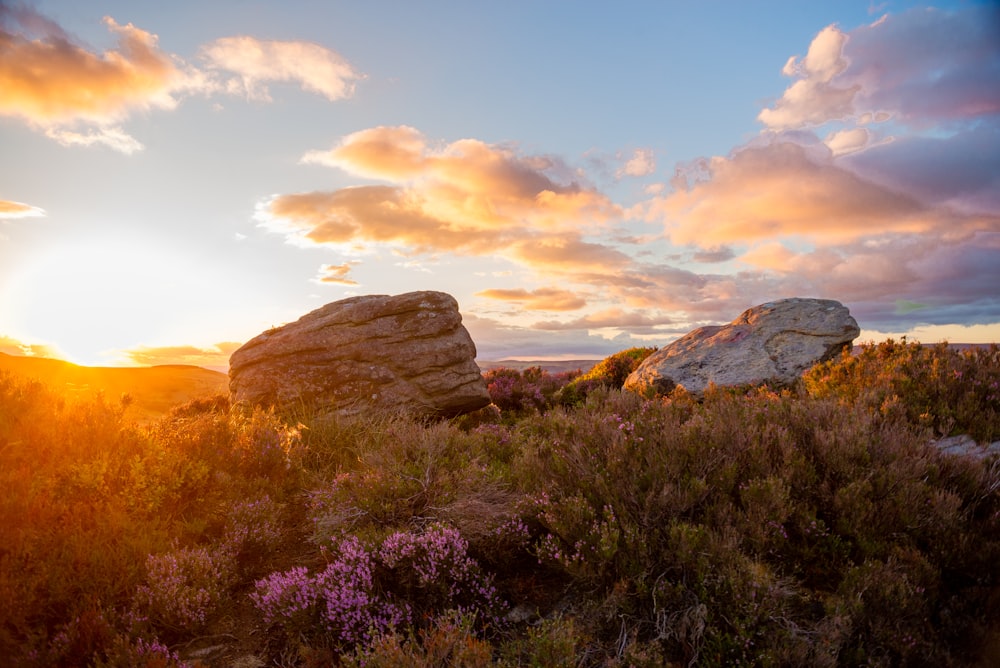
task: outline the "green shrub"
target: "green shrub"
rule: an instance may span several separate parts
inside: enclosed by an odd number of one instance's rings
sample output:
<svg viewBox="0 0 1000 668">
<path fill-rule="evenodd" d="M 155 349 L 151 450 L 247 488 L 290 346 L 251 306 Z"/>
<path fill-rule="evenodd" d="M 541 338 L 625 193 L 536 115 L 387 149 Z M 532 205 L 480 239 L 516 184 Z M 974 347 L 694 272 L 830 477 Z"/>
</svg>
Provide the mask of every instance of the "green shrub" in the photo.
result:
<svg viewBox="0 0 1000 668">
<path fill-rule="evenodd" d="M 591 391 L 597 388 L 604 388 L 621 389 L 628 376 L 648 357 L 658 349 L 655 347 L 634 347 L 614 354 L 606 358 L 586 372 L 569 381 L 559 392 L 559 402 L 565 405 L 573 405 L 581 403 Z"/>
<path fill-rule="evenodd" d="M 884 413 L 899 411 L 910 421 L 930 427 L 939 435 L 967 433 L 981 443 L 1000 439 L 1000 348 L 996 344 L 959 350 L 945 343 L 927 346 L 904 339 L 898 342 L 891 339 L 882 343 L 863 345 L 856 356 L 846 352 L 840 358 L 818 365 L 805 374 L 804 383 L 810 395 L 818 398 L 831 397 L 853 404 L 859 403 Z"/>
</svg>

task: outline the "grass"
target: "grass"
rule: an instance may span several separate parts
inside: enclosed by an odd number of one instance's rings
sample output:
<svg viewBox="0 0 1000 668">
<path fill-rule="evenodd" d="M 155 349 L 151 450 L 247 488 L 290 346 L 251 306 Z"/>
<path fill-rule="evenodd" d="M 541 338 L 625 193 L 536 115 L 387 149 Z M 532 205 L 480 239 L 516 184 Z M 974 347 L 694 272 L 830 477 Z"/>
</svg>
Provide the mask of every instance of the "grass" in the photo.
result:
<svg viewBox="0 0 1000 668">
<path fill-rule="evenodd" d="M 231 410 L 224 397 L 192 402 L 153 422 L 137 422 L 123 403 L 68 394 L 9 372 L 0 372 L 0 639 L 0 653 L 13 666 L 192 666 L 196 665 L 367 666 L 717 666 L 996 665 L 1000 650 L 1000 461 L 945 456 L 930 445 L 934 438 L 964 432 L 984 441 L 1000 436 L 1000 352 L 995 346 L 964 351 L 903 341 L 873 345 L 810 370 L 798 386 L 777 393 L 766 388 L 715 389 L 698 403 L 682 393 L 651 400 L 620 391 L 605 377 L 575 395 L 563 390 L 578 376 L 534 369 L 489 371 L 495 406 L 451 421 L 424 423 L 389 413 L 342 419 Z M 636 350 L 594 368 L 610 378 L 645 354 Z"/>
</svg>

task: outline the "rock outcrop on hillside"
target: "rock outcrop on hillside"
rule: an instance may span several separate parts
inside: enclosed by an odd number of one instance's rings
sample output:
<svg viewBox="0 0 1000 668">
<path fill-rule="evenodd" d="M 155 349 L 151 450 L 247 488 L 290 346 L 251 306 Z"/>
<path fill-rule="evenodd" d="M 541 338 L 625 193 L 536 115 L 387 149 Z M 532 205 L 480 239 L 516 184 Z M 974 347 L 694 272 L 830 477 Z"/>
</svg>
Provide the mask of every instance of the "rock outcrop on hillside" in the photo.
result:
<svg viewBox="0 0 1000 668">
<path fill-rule="evenodd" d="M 413 415 L 451 417 L 476 410 L 491 403 L 486 384 L 475 361 L 476 347 L 462 321 L 456 300 L 444 292 L 419 291 L 396 296 L 376 295 L 349 298 L 326 305 L 289 324 L 262 333 L 234 352 L 230 359 L 230 393 L 234 404 L 265 405 L 352 414 L 378 409 L 399 410 Z"/>
<path fill-rule="evenodd" d="M 842 304 L 833 300 L 790 298 L 767 303 L 750 308 L 728 325 L 703 327 L 693 331 L 651 355 L 625 380 L 624 389 L 646 394 L 665 395 L 679 385 L 694 395 L 701 395 L 711 382 L 718 386 L 768 383 L 778 385 L 789 384 L 816 363 L 830 359 L 851 345 L 860 332 L 856 321 Z"/>
</svg>

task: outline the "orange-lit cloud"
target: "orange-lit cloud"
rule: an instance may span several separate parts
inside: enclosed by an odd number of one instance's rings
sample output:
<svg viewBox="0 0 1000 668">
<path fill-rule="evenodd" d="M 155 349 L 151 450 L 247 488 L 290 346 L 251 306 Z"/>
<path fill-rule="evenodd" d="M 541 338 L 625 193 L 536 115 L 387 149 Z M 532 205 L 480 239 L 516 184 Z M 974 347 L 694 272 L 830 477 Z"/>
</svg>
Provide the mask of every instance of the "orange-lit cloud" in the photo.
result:
<svg viewBox="0 0 1000 668">
<path fill-rule="evenodd" d="M 523 288 L 513 289 L 489 289 L 477 292 L 476 296 L 484 297 L 490 299 L 513 302 L 528 310 L 569 311 L 582 309 L 587 305 L 586 299 L 571 291 L 558 288 L 547 287 L 529 291 Z"/>
<path fill-rule="evenodd" d="M 139 347 L 123 351 L 124 356 L 132 363 L 142 366 L 149 366 L 173 364 L 179 364 L 199 366 L 208 368 L 221 369 L 228 367 L 230 355 L 244 344 L 236 342 L 222 342 L 206 348 L 190 346 Z"/>
<path fill-rule="evenodd" d="M 0 115 L 17 117 L 65 146 L 103 145 L 128 155 L 144 147 L 120 126 L 134 113 L 155 109 L 175 109 L 183 94 L 228 92 L 267 102 L 271 99 L 265 83 L 279 81 L 294 82 L 333 101 L 352 95 L 356 81 L 363 78 L 344 58 L 323 46 L 306 42 L 260 40 L 246 35 L 218 39 L 201 49 L 208 68 L 203 70 L 159 49 L 157 36 L 133 25 L 121 25 L 109 16 L 103 22 L 118 41 L 115 47 L 100 54 L 78 43 L 57 24 L 27 6 L 0 6 Z"/>
<path fill-rule="evenodd" d="M 0 200 L 0 220 L 7 219 L 14 219 L 32 217 L 41 217 L 45 215 L 44 210 L 30 205 L 14 201 L 4 200 Z"/>
<path fill-rule="evenodd" d="M 260 214 L 263 224 L 301 242 L 338 245 L 345 249 L 376 243 L 388 245 L 407 254 L 445 251 L 471 255 L 498 255 L 533 267 L 566 270 L 599 266 L 619 267 L 630 262 L 628 257 L 612 247 L 586 239 L 586 235 L 607 230 L 623 211 L 604 194 L 589 186 L 563 178 L 572 171 L 553 157 L 520 155 L 512 148 L 466 139 L 434 147 L 415 129 L 404 126 L 373 128 L 348 135 L 330 151 L 309 151 L 302 160 L 335 167 L 359 176 L 381 180 L 392 185 L 356 186 L 333 191 L 278 195 L 264 205 Z"/>
<path fill-rule="evenodd" d="M 785 140 L 742 149 L 730 156 L 713 158 L 709 164 L 710 177 L 657 201 L 651 206 L 651 212 L 663 220 L 673 241 L 682 244 L 696 244 L 703 247 L 792 236 L 820 243 L 842 243 L 866 236 L 890 233 L 925 233 L 937 230 L 957 234 L 996 224 L 987 219 L 959 215 L 947 210 L 928 207 L 909 195 L 880 185 L 836 164 L 824 146 L 805 147 Z"/>
<path fill-rule="evenodd" d="M 188 76 L 169 55 L 158 49 L 156 36 L 130 24 L 122 26 L 108 16 L 103 21 L 117 38 L 117 47 L 99 54 L 74 43 L 58 26 L 25 7 L 0 10 L 0 115 L 18 117 L 37 127 L 50 130 L 52 138 L 69 143 L 105 143 L 115 148 L 134 145 L 122 141 L 123 130 L 111 126 L 136 111 L 158 108 L 170 109 L 177 105 L 176 93 L 190 85 Z M 89 135 L 69 134 L 71 125 L 80 122 L 95 125 Z M 40 29 L 42 34 L 34 38 L 25 33 Z M 19 28 L 21 32 L 13 32 L 9 27 Z"/>
<path fill-rule="evenodd" d="M 228 92 L 243 94 L 250 99 L 271 101 L 266 82 L 291 82 L 299 84 L 305 90 L 322 95 L 333 101 L 353 95 L 355 82 L 364 77 L 348 61 L 334 51 L 310 42 L 262 40 L 247 36 L 236 36 L 218 39 L 202 48 L 202 54 L 210 68 L 233 73 L 236 77 L 228 80 L 225 85 Z"/>
<path fill-rule="evenodd" d="M 55 358 L 61 358 L 61 354 L 56 347 L 47 344 L 29 343 L 7 336 L 0 335 L 0 353 L 11 355 L 36 357 Z"/>
<path fill-rule="evenodd" d="M 346 286 L 356 286 L 360 284 L 356 281 L 348 277 L 355 263 L 348 262 L 340 265 L 332 265 L 328 264 L 324 265 L 320 268 L 320 275 L 317 280 L 321 283 L 345 285 Z"/>
</svg>

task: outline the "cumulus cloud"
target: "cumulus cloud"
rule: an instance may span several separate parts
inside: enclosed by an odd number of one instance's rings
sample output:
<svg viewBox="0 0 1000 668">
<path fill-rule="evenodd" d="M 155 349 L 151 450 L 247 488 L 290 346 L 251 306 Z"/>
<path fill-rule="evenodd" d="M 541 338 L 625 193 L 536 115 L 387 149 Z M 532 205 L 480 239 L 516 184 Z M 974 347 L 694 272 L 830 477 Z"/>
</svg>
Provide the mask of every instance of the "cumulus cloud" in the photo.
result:
<svg viewBox="0 0 1000 668">
<path fill-rule="evenodd" d="M 265 226 L 284 233 L 297 242 L 350 246 L 383 244 L 407 254 L 450 252 L 471 255 L 497 255 L 534 267 L 560 270 L 627 265 L 630 257 L 610 246 L 586 239 L 587 233 L 598 233 L 616 221 L 622 210 L 605 195 L 587 184 L 557 179 L 567 171 L 561 162 L 548 156 L 522 155 L 510 146 L 492 145 L 471 138 L 434 146 L 412 127 L 375 127 L 348 135 L 330 150 L 307 152 L 302 160 L 338 168 L 354 175 L 385 181 L 387 185 L 363 185 L 328 191 L 279 195 L 264 203 L 258 215 Z"/>
<path fill-rule="evenodd" d="M 103 21 L 117 41 L 116 47 L 98 54 L 77 43 L 54 22 L 24 6 L 10 7 L 0 5 L 0 91 L 0 115 L 17 117 L 36 127 L 47 131 L 52 138 L 67 144 L 104 144 L 128 152 L 136 150 L 140 144 L 115 125 L 137 111 L 174 108 L 178 102 L 178 94 L 194 86 L 191 72 L 158 48 L 157 36 L 131 24 L 121 25 L 109 16 Z M 93 126 L 86 135 L 72 129 L 79 124 Z"/>
<path fill-rule="evenodd" d="M 242 94 L 252 100 L 271 101 L 266 82 L 290 82 L 299 84 L 305 90 L 319 94 L 332 101 L 352 96 L 356 82 L 364 77 L 347 60 L 337 53 L 318 44 L 299 41 L 262 40 L 247 36 L 235 36 L 218 39 L 202 48 L 202 54 L 210 69 L 232 73 L 236 76 L 227 80 L 225 87 L 230 92 Z"/>
<path fill-rule="evenodd" d="M 5 220 L 33 217 L 41 217 L 45 215 L 45 211 L 40 208 L 19 202 L 6 200 L 0 200 L 0 220 Z"/>
<path fill-rule="evenodd" d="M 159 48 L 157 35 L 130 24 L 122 25 L 109 16 L 103 22 L 117 41 L 114 47 L 100 53 L 78 42 L 55 22 L 27 6 L 1 3 L 0 14 L 0 115 L 18 118 L 65 146 L 103 146 L 128 154 L 141 150 L 143 145 L 120 125 L 135 113 L 156 109 L 173 110 L 185 94 L 226 91 L 269 102 L 268 82 L 288 80 L 334 101 L 352 95 L 355 82 L 363 78 L 342 56 L 320 45 L 305 42 L 271 41 L 242 36 L 221 38 L 203 47 L 202 54 L 208 69 L 201 69 Z"/>
<path fill-rule="evenodd" d="M 875 234 L 944 231 L 959 233 L 991 226 L 994 220 L 962 215 L 948 210 L 929 207 L 912 196 L 863 178 L 834 161 L 831 152 L 786 141 L 776 141 L 739 150 L 728 157 L 715 157 L 710 162 L 710 179 L 694 184 L 689 190 L 675 192 L 652 203 L 651 212 L 666 222 L 667 232 L 676 243 L 697 244 L 703 247 L 755 241 L 781 236 L 793 236 L 819 243 L 839 243 Z"/>
<path fill-rule="evenodd" d="M 814 39 L 804 60 L 790 59 L 782 72 L 796 79 L 771 108 L 762 110 L 758 118 L 766 127 L 777 130 L 817 126 L 833 120 L 892 117 L 901 122 L 918 125 L 950 120 L 966 120 L 1000 112 L 1000 88 L 994 84 L 1000 77 L 1000 8 L 993 2 L 952 12 L 929 8 L 916 8 L 897 15 L 886 15 L 873 23 L 845 33 L 835 25 L 824 28 Z"/>
<path fill-rule="evenodd" d="M 495 300 L 513 302 L 528 310 L 567 311 L 579 310 L 587 305 L 586 299 L 574 292 L 559 288 L 547 287 L 529 291 L 523 288 L 509 289 L 489 289 L 475 293 L 477 296 Z"/>
</svg>

